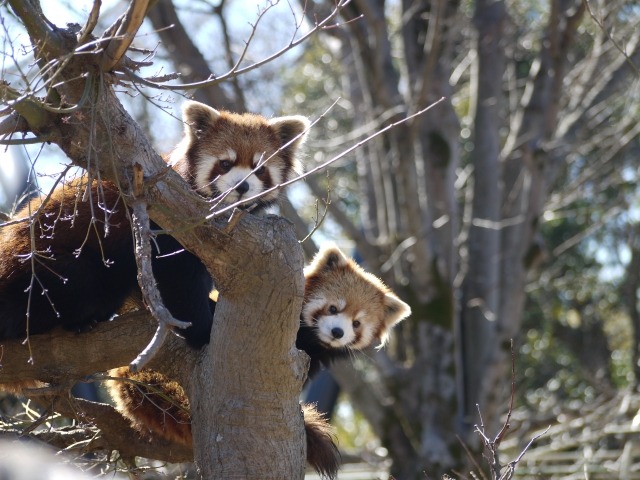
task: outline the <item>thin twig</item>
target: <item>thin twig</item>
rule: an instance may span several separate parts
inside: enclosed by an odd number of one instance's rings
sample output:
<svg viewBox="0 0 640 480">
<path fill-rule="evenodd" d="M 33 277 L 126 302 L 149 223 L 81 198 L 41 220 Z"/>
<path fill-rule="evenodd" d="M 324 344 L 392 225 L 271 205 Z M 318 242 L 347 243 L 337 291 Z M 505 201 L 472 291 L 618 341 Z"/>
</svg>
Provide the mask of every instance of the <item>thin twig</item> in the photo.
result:
<svg viewBox="0 0 640 480">
<path fill-rule="evenodd" d="M 206 87 L 214 85 L 256 69 L 267 63 L 281 56 L 293 48 L 304 42 L 311 36 L 326 26 L 330 20 L 336 17 L 342 8 L 349 4 L 351 0 L 340 0 L 336 5 L 334 9 L 323 21 L 318 23 L 308 32 L 297 40 L 290 41 L 289 44 L 270 56 L 244 68 L 239 69 L 239 63 L 243 56 L 243 54 L 231 70 L 225 74 L 204 81 L 184 84 L 180 85 L 167 85 L 155 84 L 147 81 L 124 68 L 122 70 L 126 72 L 130 77 L 145 86 L 161 89 L 170 90 L 183 90 Z"/>
<path fill-rule="evenodd" d="M 154 279 L 151 260 L 152 254 L 150 239 L 150 221 L 147 211 L 147 204 L 143 197 L 144 191 L 142 165 L 135 163 L 134 168 L 134 178 L 133 187 L 135 199 L 132 203 L 133 210 L 131 219 L 135 238 L 136 260 L 138 264 L 138 280 L 145 302 L 153 316 L 159 323 L 156 333 L 148 345 L 129 366 L 131 372 L 135 373 L 140 371 L 158 352 L 162 346 L 169 332 L 169 327 L 187 328 L 192 324 L 176 320 L 164 305 Z"/>
<path fill-rule="evenodd" d="M 512 374 L 511 397 L 510 404 L 506 420 L 501 430 L 496 437 L 494 441 L 499 446 L 503 438 L 507 431 L 510 427 L 509 421 L 510 421 L 513 409 L 515 394 L 516 379 L 515 372 L 515 365 L 514 342 L 512 338 L 510 345 L 511 351 L 511 358 Z"/>
<path fill-rule="evenodd" d="M 295 178 L 277 185 L 266 190 L 257 195 L 239 201 L 213 213 L 205 219 L 215 218 L 236 207 L 245 203 L 250 203 L 261 197 L 273 191 L 284 188 L 289 185 L 299 181 L 323 169 L 375 138 L 391 129 L 416 117 L 423 114 L 446 99 L 443 97 L 422 110 L 391 124 L 366 138 L 326 162 Z M 299 138 L 295 137 L 292 142 Z"/>
<path fill-rule="evenodd" d="M 80 32 L 80 37 L 78 43 L 83 44 L 87 37 L 92 33 L 98 22 L 100 12 L 101 4 L 101 0 L 94 0 L 93 4 L 92 9 L 87 20 L 85 24 Z"/>
<path fill-rule="evenodd" d="M 20 437 L 27 435 L 33 431 L 37 428 L 49 418 L 53 412 L 52 406 L 49 406 L 36 421 L 35 421 L 20 433 Z"/>
<path fill-rule="evenodd" d="M 456 437 L 459 441 L 476 468 L 484 480 L 488 480 L 486 476 L 477 462 L 465 443 L 460 437 L 460 436 L 456 434 Z"/>
<path fill-rule="evenodd" d="M 320 215 L 318 205 L 318 200 L 315 201 L 316 217 L 314 220 L 314 227 L 305 238 L 299 241 L 301 244 L 310 239 L 313 234 L 319 229 L 327 215 L 331 201 L 331 188 L 329 183 L 327 183 L 327 200 L 323 199 L 325 205 L 325 209 L 320 219 Z M 327 182 L 329 182 L 329 172 L 327 172 Z"/>
<path fill-rule="evenodd" d="M 592 11 L 590 6 L 587 0 L 583 0 L 584 3 L 589 14 L 593 20 L 602 30 L 608 38 L 613 44 L 622 54 L 633 69 L 638 77 L 640 75 L 640 69 L 627 54 L 623 48 L 619 45 L 600 21 L 596 17 Z"/>
</svg>

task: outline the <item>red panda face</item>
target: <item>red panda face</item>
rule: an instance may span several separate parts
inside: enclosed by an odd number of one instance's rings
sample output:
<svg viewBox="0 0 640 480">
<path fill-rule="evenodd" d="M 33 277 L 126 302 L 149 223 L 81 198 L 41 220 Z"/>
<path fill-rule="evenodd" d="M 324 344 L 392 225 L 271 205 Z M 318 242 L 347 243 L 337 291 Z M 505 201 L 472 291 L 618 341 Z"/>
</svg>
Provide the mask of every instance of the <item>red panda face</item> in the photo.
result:
<svg viewBox="0 0 640 480">
<path fill-rule="evenodd" d="M 305 298 L 302 310 L 302 321 L 308 326 L 314 329 L 320 341 L 331 348 L 365 349 L 378 340 L 384 345 L 391 327 L 411 314 L 410 307 L 399 299 L 377 278 L 361 269 L 356 263 L 349 259 L 333 244 L 325 244 L 309 266 L 305 270 Z"/>
<path fill-rule="evenodd" d="M 261 116 L 250 114 L 240 115 L 217 110 L 197 102 L 186 102 L 183 108 L 183 119 L 185 123 L 185 136 L 170 156 L 169 163 L 202 195 L 229 205 L 256 196 L 291 179 L 300 168 L 295 156 L 298 148 L 303 142 L 309 125 L 308 119 L 300 116 L 281 117 L 268 120 Z M 264 206 L 275 202 L 279 195 L 279 190 L 274 190 L 251 202 Z"/>
</svg>

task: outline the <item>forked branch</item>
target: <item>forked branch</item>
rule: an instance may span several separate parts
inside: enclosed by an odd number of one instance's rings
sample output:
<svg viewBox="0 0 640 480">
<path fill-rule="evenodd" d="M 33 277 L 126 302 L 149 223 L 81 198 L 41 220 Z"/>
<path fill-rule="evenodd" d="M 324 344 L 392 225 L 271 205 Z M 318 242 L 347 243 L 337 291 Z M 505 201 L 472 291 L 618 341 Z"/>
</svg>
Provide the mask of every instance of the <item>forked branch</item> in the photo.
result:
<svg viewBox="0 0 640 480">
<path fill-rule="evenodd" d="M 143 173 L 141 165 L 137 164 L 134 167 L 134 191 L 135 199 L 132 204 L 133 208 L 132 215 L 132 224 L 134 232 L 136 257 L 138 264 L 138 280 L 145 302 L 153 316 L 158 320 L 159 324 L 154 336 L 148 345 L 129 366 L 130 370 L 135 373 L 141 370 L 159 351 L 172 327 L 187 328 L 192 324 L 176 320 L 164 305 L 154 279 L 151 262 L 152 254 L 150 239 L 150 221 L 147 212 L 147 204 L 144 198 Z"/>
<path fill-rule="evenodd" d="M 503 426 L 493 440 L 487 436 L 479 406 L 477 405 L 480 418 L 480 426 L 475 425 L 475 430 L 479 435 L 484 445 L 486 452 L 483 456 L 489 465 L 489 469 L 491 476 L 491 480 L 511 480 L 515 473 L 515 469 L 517 465 L 522 459 L 526 452 L 534 442 L 546 434 L 550 427 L 550 425 L 546 430 L 532 438 L 516 459 L 515 459 L 503 466 L 500 461 L 498 449 L 510 426 L 510 421 L 513 409 L 515 394 L 515 365 L 514 342 L 511 338 L 511 362 L 512 368 L 511 391 L 510 405 L 507 413 L 507 417 Z M 470 454 L 464 443 L 463 444 L 465 450 Z M 476 462 L 472 459 L 479 470 L 479 468 Z M 483 478 L 485 478 L 484 474 L 480 471 Z"/>
<path fill-rule="evenodd" d="M 143 21 L 149 4 L 149 0 L 132 0 L 115 34 L 104 51 L 100 64 L 100 68 L 105 72 L 111 71 L 120 61 L 128 49 Z"/>
</svg>

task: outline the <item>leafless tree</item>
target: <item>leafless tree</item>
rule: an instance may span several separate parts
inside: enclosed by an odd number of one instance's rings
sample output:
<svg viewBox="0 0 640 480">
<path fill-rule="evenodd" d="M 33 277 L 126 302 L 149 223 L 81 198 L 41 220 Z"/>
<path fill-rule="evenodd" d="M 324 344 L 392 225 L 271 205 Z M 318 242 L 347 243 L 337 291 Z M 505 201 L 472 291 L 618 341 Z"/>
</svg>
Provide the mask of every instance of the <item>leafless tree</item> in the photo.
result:
<svg viewBox="0 0 640 480">
<path fill-rule="evenodd" d="M 626 208 L 624 198 L 614 202 L 580 234 L 548 253 L 539 235 L 540 223 L 567 213 L 586 196 L 621 184 L 620 160 L 638 134 L 638 14 L 623 1 L 592 3 L 576 0 L 551 0 L 547 11 L 527 1 L 447 2 L 443 0 L 404 0 L 396 5 L 381 1 L 354 0 L 341 6 L 339 29 L 322 20 L 338 14 L 334 2 L 302 2 L 310 25 L 320 25 L 320 48 L 332 57 L 333 87 L 326 82 L 319 100 L 296 103 L 315 112 L 325 111 L 328 101 L 342 96 L 329 119 L 351 127 L 328 140 L 313 131 L 309 151 L 319 164 L 336 152 L 419 111 L 442 97 L 447 98 L 426 114 L 384 132 L 346 158 L 338 171 L 356 171 L 359 217 L 342 208 L 335 194 L 328 208 L 330 218 L 353 241 L 366 266 L 402 294 L 413 310 L 413 319 L 400 327 L 388 349 L 357 358 L 360 372 L 347 365 L 334 370 L 339 383 L 370 422 L 393 461 L 392 474 L 401 479 L 431 477 L 462 468 L 467 456 L 456 434 L 473 448 L 473 426 L 480 403 L 488 439 L 498 432 L 500 407 L 508 396 L 509 338 L 517 338 L 527 283 L 536 279 L 536 268 L 544 258 L 556 257 Z M 176 237 L 216 272 L 216 282 L 235 295 L 221 301 L 220 319 L 232 319 L 247 300 L 257 314 L 251 326 L 222 321 L 203 356 L 196 358 L 171 338 L 149 365 L 181 380 L 195 400 L 196 447 L 194 456 L 205 477 L 231 475 L 290 478 L 302 475 L 301 423 L 295 420 L 299 383 L 291 376 L 304 368 L 287 356 L 295 330 L 295 293 L 300 285 L 301 254 L 289 229 L 281 221 L 246 217 L 222 238 L 220 220 L 180 232 Z M 146 177 L 162 172 L 162 162 L 113 95 L 113 85 L 122 81 L 142 87 L 183 88 L 171 79 L 143 78 L 135 73 L 137 65 L 124 57 L 127 34 L 135 32 L 140 23 L 118 23 L 98 39 L 91 37 L 100 3 L 96 3 L 85 28 L 57 30 L 39 14 L 35 0 L 8 1 L 29 32 L 41 68 L 56 73 L 57 83 L 47 108 L 33 96 L 5 87 L 4 100 L 15 110 L 0 125 L 1 133 L 28 131 L 59 145 L 74 163 L 86 167 L 88 146 L 94 144 L 99 174 L 128 186 L 134 162 L 142 165 Z M 240 110 L 247 104 L 238 73 L 262 66 L 262 61 L 241 63 L 247 50 L 234 48 L 224 22 L 224 1 L 211 10 L 220 17 L 228 75 L 213 77 L 213 69 L 197 49 L 172 0 L 132 1 L 129 9 L 141 23 L 140 12 L 145 12 L 165 44 L 167 57 L 200 101 Z M 155 330 L 154 320 L 137 314 L 97 328 L 94 345 L 105 346 L 99 361 L 87 362 L 89 353 L 64 335 L 33 340 L 35 352 L 47 348 L 52 362 L 16 366 L 6 358 L 28 357 L 21 345 L 6 345 L 0 379 L 38 378 L 64 384 L 70 372 L 77 378 L 128 362 L 142 350 Z M 280 404 L 272 407 L 282 426 L 282 442 L 263 442 L 269 425 L 245 424 L 235 432 L 218 408 L 233 398 L 208 396 L 201 390 L 214 383 L 218 392 L 234 374 L 226 364 L 259 365 L 267 352 L 284 360 L 279 378 L 290 378 L 291 383 L 260 386 Z M 191 455 L 158 442 L 152 450 L 132 441 L 113 409 L 77 401 L 72 406 L 101 428 L 101 441 L 87 444 L 119 450 L 127 461 L 137 455 L 180 462 Z M 170 231 L 183 226 L 165 208 L 192 219 L 208 215 L 173 187 L 182 181 L 165 172 L 146 194 L 152 219 Z M 248 275 L 242 284 L 225 285 L 228 264 L 269 276 L 268 284 L 285 289 L 276 306 L 266 286 Z M 91 101 L 97 118 L 95 135 L 77 121 L 78 113 L 50 109 L 70 108 L 82 101 Z M 237 239 L 249 242 L 243 246 L 257 253 L 270 233 L 274 235 L 263 264 L 252 265 Z M 241 355 L 224 349 L 229 339 L 256 342 L 254 349 Z M 295 222 L 300 239 L 312 228 L 286 203 L 283 212 Z M 309 176 L 306 184 L 316 197 L 327 198 L 322 177 Z M 261 464 L 240 465 L 232 460 L 247 452 L 259 452 Z M 79 55 L 78 47 L 95 39 L 102 55 Z M 71 415 L 68 403 L 48 394 L 46 403 Z M 71 435 L 48 440 L 63 446 L 80 441 Z M 79 76 L 94 71 L 88 98 L 84 94 L 88 80 Z M 78 368 L 69 372 L 69 358 L 78 358 Z M 312 240 L 302 245 L 308 255 L 314 251 Z M 218 85 L 224 78 L 233 83 L 228 91 Z M 275 345 L 267 332 L 282 332 Z M 135 341 L 117 342 L 124 332 Z M 235 434 L 233 443 L 215 442 Z M 228 395 L 246 396 L 247 391 L 235 390 Z M 323 67 L 316 57 L 311 67 Z"/>
<path fill-rule="evenodd" d="M 404 293 L 414 312 L 412 321 L 401 326 L 390 347 L 361 360 L 364 376 L 346 367 L 335 370 L 338 382 L 368 419 L 394 461 L 392 472 L 398 478 L 422 478 L 422 470 L 432 478 L 459 466 L 465 456 L 455 432 L 473 445 L 470 426 L 477 422 L 477 403 L 481 406 L 487 431 L 497 431 L 501 406 L 508 395 L 509 338 L 517 338 L 527 285 L 535 279 L 541 260 L 557 257 L 624 211 L 627 203 L 621 196 L 598 209 L 582 232 L 548 253 L 538 231 L 541 223 L 570 213 L 581 200 L 623 184 L 620 165 L 634 165 L 625 155 L 638 133 L 638 83 L 637 12 L 623 2 L 590 4 L 581 0 L 552 0 L 543 11 L 529 2 L 409 0 L 396 4 L 355 0 L 340 12 L 346 26 L 322 32 L 325 50 L 338 59 L 342 82 L 336 82 L 332 92 L 345 98 L 338 120 L 352 122 L 353 133 L 310 144 L 312 149 L 324 146 L 324 152 L 405 116 L 444 95 L 448 99 L 418 119 L 390 132 L 351 157 L 357 168 L 359 218 L 339 208 L 335 200 L 329 208 L 332 219 L 353 242 L 368 267 Z M 322 182 L 312 177 L 306 184 L 319 199 L 323 196 Z M 328 10 L 332 2 L 324 2 L 307 11 L 310 18 Z M 630 289 L 637 288 L 635 276 L 629 277 Z"/>
<path fill-rule="evenodd" d="M 55 411 L 94 427 L 32 433 L 53 445 L 81 452 L 118 450 L 121 461 L 134 467 L 136 455 L 175 463 L 195 459 L 198 478 L 303 478 L 305 467 L 304 427 L 298 399 L 306 375 L 306 356 L 294 349 L 303 291 L 302 252 L 290 223 L 282 218 L 245 215 L 238 211 L 229 219 L 233 205 L 215 208 L 195 196 L 183 179 L 173 172 L 153 149 L 147 137 L 118 100 L 115 89 L 141 93 L 154 103 L 158 95 L 142 93 L 143 88 L 171 91 L 199 88 L 197 97 L 223 107 L 243 106 L 241 94 L 229 99 L 218 85 L 280 56 L 331 22 L 342 4 L 301 35 L 297 22 L 292 40 L 266 59 L 244 62 L 250 40 L 223 76 L 213 76 L 192 43 L 187 43 L 175 65 L 192 65 L 182 84 L 175 82 L 177 74 L 141 77 L 140 68 L 152 65 L 153 51 L 141 51 L 131 45 L 147 13 L 153 22 L 176 21 L 174 30 L 160 32 L 175 44 L 186 35 L 175 16 L 171 1 L 131 0 L 126 10 L 102 33 L 95 32 L 101 16 L 101 0 L 95 0 L 83 26 L 72 24 L 63 29 L 44 16 L 38 0 L 10 0 L 4 8 L 21 22 L 30 39 L 33 61 L 26 67 L 20 62 L 11 38 L 5 36 L 5 64 L 10 61 L 18 79 L 12 84 L 1 82 L 3 120 L 0 124 L 3 144 L 49 142 L 57 145 L 74 164 L 86 169 L 91 179 L 116 181 L 131 208 L 138 253 L 149 249 L 149 217 L 171 233 L 207 266 L 220 293 L 210 345 L 201 352 L 188 349 L 175 337 L 166 335 L 174 320 L 165 317 L 152 281 L 140 285 L 154 319 L 147 313 L 133 313 L 101 325 L 86 336 L 55 334 L 29 337 L 27 346 L 12 341 L 2 342 L 0 383 L 34 380 L 50 383 L 51 387 L 31 391 L 28 396 L 46 408 L 42 418 L 21 433 L 29 434 Z M 151 442 L 138 437 L 114 408 L 74 398 L 68 394 L 71 384 L 92 374 L 130 363 L 133 369 L 145 364 L 181 382 L 190 397 L 195 451 L 158 439 Z M 7 222 L 30 222 L 37 214 L 11 220 Z M 140 253 L 141 277 L 145 276 L 145 253 Z M 260 9 L 251 34 L 268 8 Z M 148 57 L 137 62 L 131 58 L 140 53 Z M 262 368 L 268 368 L 268 375 L 259 374 Z"/>
</svg>

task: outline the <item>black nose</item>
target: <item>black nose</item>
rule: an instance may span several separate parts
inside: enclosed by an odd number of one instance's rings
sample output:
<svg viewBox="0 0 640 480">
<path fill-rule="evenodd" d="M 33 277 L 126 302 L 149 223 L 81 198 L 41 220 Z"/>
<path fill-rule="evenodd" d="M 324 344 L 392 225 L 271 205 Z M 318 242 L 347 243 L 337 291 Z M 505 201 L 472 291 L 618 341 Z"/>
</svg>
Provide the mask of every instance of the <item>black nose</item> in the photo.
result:
<svg viewBox="0 0 640 480">
<path fill-rule="evenodd" d="M 331 332 L 334 338 L 339 339 L 343 337 L 344 333 L 342 329 L 336 327 L 331 330 Z"/>
<path fill-rule="evenodd" d="M 245 181 L 243 182 L 234 189 L 241 195 L 245 193 L 249 190 L 250 187 L 247 181 Z"/>
</svg>

